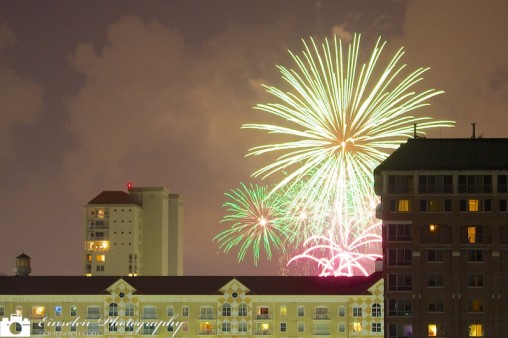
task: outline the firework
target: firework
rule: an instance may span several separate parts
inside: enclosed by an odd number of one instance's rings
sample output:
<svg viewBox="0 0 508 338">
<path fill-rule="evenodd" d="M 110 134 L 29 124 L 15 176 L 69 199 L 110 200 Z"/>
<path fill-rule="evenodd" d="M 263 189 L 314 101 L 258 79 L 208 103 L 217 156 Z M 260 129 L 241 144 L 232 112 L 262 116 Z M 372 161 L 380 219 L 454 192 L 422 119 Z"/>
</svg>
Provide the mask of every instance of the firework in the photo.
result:
<svg viewBox="0 0 508 338">
<path fill-rule="evenodd" d="M 242 183 L 241 187 L 225 194 L 229 199 L 223 206 L 227 208 L 227 212 L 222 221 L 227 223 L 231 226 L 213 238 L 218 241 L 220 249 L 227 253 L 233 248 L 239 246 L 238 258 L 239 262 L 243 260 L 249 248 L 252 248 L 254 262 L 256 266 L 260 257 L 260 252 L 264 249 L 267 258 L 270 259 L 272 255 L 272 248 L 284 252 L 283 240 L 287 237 L 287 229 L 281 226 L 281 221 L 284 217 L 283 198 L 275 194 L 268 197 L 268 188 L 251 184 L 248 186 Z"/>
<path fill-rule="evenodd" d="M 273 188 L 271 194 L 283 189 L 291 190 L 302 182 L 287 211 L 291 214 L 296 214 L 301 210 L 312 209 L 316 218 L 323 218 L 338 209 L 342 218 L 362 210 L 365 200 L 374 196 L 372 180 L 373 169 L 386 158 L 389 152 L 412 135 L 415 123 L 421 133 L 429 128 L 453 126 L 452 122 L 434 120 L 430 118 L 410 116 L 409 112 L 426 105 L 428 99 L 442 92 L 430 89 L 417 94 L 411 88 L 422 79 L 421 76 L 427 69 L 418 69 L 400 80 L 405 65 L 398 65 L 404 53 L 401 48 L 377 77 L 373 77 L 379 57 L 385 45 L 378 40 L 368 62 L 358 67 L 360 37 L 356 36 L 346 50 L 336 36 L 331 43 L 327 39 L 320 47 L 311 39 L 308 45 L 304 40 L 304 50 L 301 56 L 290 53 L 296 65 L 295 69 L 277 67 L 292 91 L 286 92 L 266 85 L 267 92 L 273 95 L 279 102 L 259 105 L 255 107 L 278 118 L 285 125 L 265 124 L 245 124 L 243 128 L 263 130 L 269 133 L 286 135 L 289 140 L 282 143 L 262 145 L 251 149 L 247 156 L 279 153 L 278 159 L 255 172 L 252 176 L 264 178 L 283 171 L 289 173 Z"/>
</svg>

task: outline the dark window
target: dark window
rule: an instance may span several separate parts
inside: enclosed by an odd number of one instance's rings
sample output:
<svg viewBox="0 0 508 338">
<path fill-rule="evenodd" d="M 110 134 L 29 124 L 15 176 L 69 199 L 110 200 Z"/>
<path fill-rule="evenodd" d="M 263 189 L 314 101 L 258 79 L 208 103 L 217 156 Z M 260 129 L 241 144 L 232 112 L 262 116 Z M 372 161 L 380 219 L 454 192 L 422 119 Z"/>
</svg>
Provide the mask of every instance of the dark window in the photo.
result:
<svg viewBox="0 0 508 338">
<path fill-rule="evenodd" d="M 476 250 L 469 250 L 469 253 L 468 258 L 470 262 L 482 262 L 483 260 L 483 251 L 479 249 L 474 249 Z"/>
<path fill-rule="evenodd" d="M 508 191 L 507 186 L 508 180 L 507 182 L 507 177 L 508 175 L 498 175 L 498 193 L 507 193 Z"/>
<path fill-rule="evenodd" d="M 459 193 L 492 193 L 492 175 L 459 175 L 458 180 L 459 185 L 458 190 Z"/>
<path fill-rule="evenodd" d="M 452 193 L 453 190 L 452 175 L 419 175 L 419 193 L 424 194 L 432 194 L 439 193 L 437 194 L 448 193 Z"/>
<path fill-rule="evenodd" d="M 439 249 L 429 249 L 427 252 L 427 257 L 429 262 L 442 262 L 444 261 L 443 256 L 443 250 Z"/>
<path fill-rule="evenodd" d="M 390 175 L 389 177 L 389 181 L 388 192 L 391 194 L 403 194 L 412 193 L 414 192 L 413 181 L 413 176 L 407 175 Z"/>
<path fill-rule="evenodd" d="M 444 312 L 444 301 L 441 299 L 432 299 L 434 300 L 429 300 L 428 309 L 429 312 Z"/>
<path fill-rule="evenodd" d="M 412 289 L 412 278 L 411 274 L 388 274 L 388 290 L 393 291 L 411 291 Z"/>
<path fill-rule="evenodd" d="M 434 273 L 432 273 L 428 275 L 428 286 L 431 287 L 443 287 L 444 285 L 444 279 L 442 274 Z"/>
<path fill-rule="evenodd" d="M 410 299 L 389 299 L 388 302 L 388 315 L 391 316 L 412 316 L 412 300 Z"/>
<path fill-rule="evenodd" d="M 411 224 L 388 224 L 388 240 L 391 241 L 411 241 L 412 238 L 411 233 Z"/>
<path fill-rule="evenodd" d="M 507 200 L 505 199 L 500 199 L 499 202 L 499 211 L 502 212 L 506 212 L 507 210 Z"/>
<path fill-rule="evenodd" d="M 481 274 L 469 274 L 468 277 L 468 287 L 483 287 L 484 285 L 484 275 L 480 273 Z"/>
<path fill-rule="evenodd" d="M 388 265 L 391 266 L 408 266 L 412 265 L 412 253 L 411 249 L 389 249 L 388 252 Z"/>
</svg>

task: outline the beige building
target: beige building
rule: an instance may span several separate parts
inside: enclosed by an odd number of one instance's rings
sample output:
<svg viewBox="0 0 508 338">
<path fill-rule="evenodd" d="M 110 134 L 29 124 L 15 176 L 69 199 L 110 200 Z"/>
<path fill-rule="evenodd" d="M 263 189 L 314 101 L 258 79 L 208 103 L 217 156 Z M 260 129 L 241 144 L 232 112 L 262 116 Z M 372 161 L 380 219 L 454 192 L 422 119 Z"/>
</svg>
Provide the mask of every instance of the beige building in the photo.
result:
<svg viewBox="0 0 508 338">
<path fill-rule="evenodd" d="M 84 273 L 88 276 L 136 276 L 140 275 L 165 276 L 183 275 L 183 199 L 177 194 L 170 194 L 167 189 L 160 187 L 141 187 L 135 188 L 129 187 L 128 192 L 118 191 L 104 191 L 90 201 L 84 208 L 85 249 L 84 260 Z"/>
<path fill-rule="evenodd" d="M 19 325 L 10 325 L 12 332 L 19 334 L 22 329 L 30 331 L 32 335 L 61 336 L 140 337 L 303 337 L 383 337 L 383 280 L 380 271 L 366 277 L 301 277 L 265 276 L 225 277 L 220 276 L 116 277 L 52 276 L 0 277 L 0 314 L 3 324 L 8 324 L 8 320 L 18 321 Z"/>
</svg>

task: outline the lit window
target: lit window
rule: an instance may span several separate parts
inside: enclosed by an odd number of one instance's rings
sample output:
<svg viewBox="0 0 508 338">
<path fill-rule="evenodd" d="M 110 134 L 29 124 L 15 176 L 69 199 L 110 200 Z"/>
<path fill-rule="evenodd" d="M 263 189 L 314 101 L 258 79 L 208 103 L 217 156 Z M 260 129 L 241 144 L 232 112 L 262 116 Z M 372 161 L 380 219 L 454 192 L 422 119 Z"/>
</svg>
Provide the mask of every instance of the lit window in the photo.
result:
<svg viewBox="0 0 508 338">
<path fill-rule="evenodd" d="M 484 335 L 483 328 L 483 324 L 473 324 L 469 325 L 469 336 L 472 337 L 483 337 Z"/>
<path fill-rule="evenodd" d="M 354 322 L 353 325 L 353 332 L 357 333 L 362 332 L 362 323 L 358 322 Z"/>
<path fill-rule="evenodd" d="M 61 316 L 62 314 L 62 306 L 57 305 L 56 307 L 55 305 L 55 316 Z"/>
<path fill-rule="evenodd" d="M 287 306 L 284 305 L 280 307 L 280 316 L 282 317 L 286 317 L 287 315 Z"/>
<path fill-rule="evenodd" d="M 433 233 L 437 231 L 437 225 L 435 224 L 430 224 L 429 226 L 429 230 L 432 234 Z"/>
<path fill-rule="evenodd" d="M 428 324 L 428 336 L 431 337 L 436 337 L 437 335 L 437 325 L 435 324 Z"/>
<path fill-rule="evenodd" d="M 467 228 L 468 238 L 468 242 L 471 243 L 475 243 L 477 242 L 476 235 L 476 227 L 472 226 L 471 226 Z"/>
<path fill-rule="evenodd" d="M 199 334 L 212 334 L 213 332 L 213 328 L 212 323 L 207 321 L 208 322 L 200 322 L 199 325 Z"/>
<path fill-rule="evenodd" d="M 97 262 L 105 262 L 105 255 L 96 255 L 96 258 Z"/>
<path fill-rule="evenodd" d="M 262 335 L 270 334 L 270 324 L 268 323 L 257 323 L 256 326 L 256 330 L 258 334 L 264 334 Z"/>
<path fill-rule="evenodd" d="M 469 305 L 469 312 L 483 312 L 484 310 L 483 304 L 481 300 L 477 299 L 473 299 L 475 300 L 470 300 Z"/>
<path fill-rule="evenodd" d="M 409 200 L 403 199 L 398 201 L 398 212 L 409 212 L 410 210 L 410 204 Z"/>
<path fill-rule="evenodd" d="M 472 199 L 468 200 L 468 211 L 473 212 L 478 212 L 479 210 L 479 200 L 477 199 Z"/>
<path fill-rule="evenodd" d="M 259 319 L 268 319 L 270 318 L 269 313 L 269 308 L 264 306 L 263 306 L 256 308 L 256 318 Z"/>
<path fill-rule="evenodd" d="M 37 319 L 44 318 L 45 316 L 45 307 L 43 306 L 33 306 L 32 309 L 32 318 Z"/>
</svg>

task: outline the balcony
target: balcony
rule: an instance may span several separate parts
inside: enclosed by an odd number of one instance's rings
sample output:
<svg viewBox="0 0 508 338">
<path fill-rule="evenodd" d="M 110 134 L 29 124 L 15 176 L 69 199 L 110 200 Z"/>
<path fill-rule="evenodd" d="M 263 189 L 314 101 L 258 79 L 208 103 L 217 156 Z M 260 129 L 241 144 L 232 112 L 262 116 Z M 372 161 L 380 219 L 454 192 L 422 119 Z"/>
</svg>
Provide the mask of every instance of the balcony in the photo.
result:
<svg viewBox="0 0 508 338">
<path fill-rule="evenodd" d="M 313 317 L 314 320 L 328 320 L 330 319 L 330 315 L 327 313 L 315 313 Z"/>
<path fill-rule="evenodd" d="M 313 331 L 313 335 L 324 336 L 328 336 L 332 333 L 330 333 L 330 329 L 317 329 Z"/>
<path fill-rule="evenodd" d="M 256 330 L 254 331 L 254 335 L 261 335 L 265 336 L 268 335 L 272 335 L 272 330 L 268 329 L 266 330 Z"/>
<path fill-rule="evenodd" d="M 216 335 L 217 333 L 215 329 L 199 329 L 198 331 L 198 335 Z"/>
<path fill-rule="evenodd" d="M 101 314 L 99 313 L 87 313 L 86 315 L 86 319 L 97 319 L 101 318 Z"/>
<path fill-rule="evenodd" d="M 481 234 L 469 235 L 465 234 L 461 236 L 461 244 L 491 244 L 492 240 L 492 238 L 490 234 Z"/>
<path fill-rule="evenodd" d="M 141 319 L 157 319 L 158 317 L 156 313 L 142 313 L 141 315 Z"/>
<path fill-rule="evenodd" d="M 451 235 L 447 234 L 437 233 L 439 234 L 422 234 L 421 237 L 421 244 L 451 244 Z"/>
<path fill-rule="evenodd" d="M 262 320 L 271 319 L 271 315 L 269 314 L 256 314 L 256 315 L 255 319 L 258 320 Z"/>
<path fill-rule="evenodd" d="M 198 317 L 198 319 L 203 320 L 207 320 L 214 319 L 216 318 L 216 314 L 212 313 L 200 313 Z"/>
</svg>

